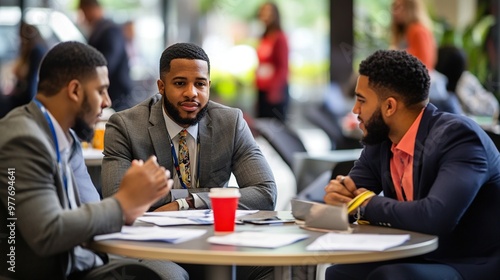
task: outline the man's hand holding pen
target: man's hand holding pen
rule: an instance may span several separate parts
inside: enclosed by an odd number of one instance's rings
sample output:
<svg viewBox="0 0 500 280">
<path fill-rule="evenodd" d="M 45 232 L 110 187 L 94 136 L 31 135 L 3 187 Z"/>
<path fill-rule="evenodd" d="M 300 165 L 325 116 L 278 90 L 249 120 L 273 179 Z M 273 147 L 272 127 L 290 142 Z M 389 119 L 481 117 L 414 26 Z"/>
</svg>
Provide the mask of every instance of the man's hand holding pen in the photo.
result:
<svg viewBox="0 0 500 280">
<path fill-rule="evenodd" d="M 326 204 L 330 204 L 347 203 L 353 199 L 353 198 L 367 190 L 364 188 L 357 188 L 353 180 L 348 176 L 344 176 L 338 175 L 335 180 L 331 180 L 325 188 L 325 193 L 324 200 Z"/>
</svg>

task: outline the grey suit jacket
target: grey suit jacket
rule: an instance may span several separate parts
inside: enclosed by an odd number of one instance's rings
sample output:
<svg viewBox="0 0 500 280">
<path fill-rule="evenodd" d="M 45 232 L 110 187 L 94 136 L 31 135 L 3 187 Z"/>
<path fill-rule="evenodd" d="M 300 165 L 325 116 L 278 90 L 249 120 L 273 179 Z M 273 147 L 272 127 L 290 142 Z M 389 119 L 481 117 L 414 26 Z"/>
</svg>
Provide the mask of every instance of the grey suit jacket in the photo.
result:
<svg viewBox="0 0 500 280">
<path fill-rule="evenodd" d="M 276 187 L 271 169 L 256 143 L 240 110 L 209 101 L 207 115 L 199 122 L 200 152 L 200 172 L 198 176 L 200 189 L 188 189 L 192 192 L 196 192 L 206 205 L 210 207 L 210 203 L 207 190 L 214 187 L 226 187 L 230 178 L 231 172 L 235 175 L 241 194 L 239 209 L 274 210 L 276 199 Z M 104 155 L 102 167 L 103 197 L 109 196 L 115 193 L 124 174 L 133 159 L 140 159 L 145 160 L 152 155 L 156 155 L 159 163 L 174 174 L 174 167 L 168 135 L 162 111 L 162 96 L 158 94 L 132 108 L 112 115 L 106 125 Z M 171 193 L 154 204 L 154 209 L 172 201 Z"/>
<path fill-rule="evenodd" d="M 97 203 L 85 204 L 76 209 L 68 210 L 68 203 L 58 166 L 54 141 L 45 117 L 35 103 L 31 102 L 14 110 L 0 122 L 1 131 L 0 138 L 0 185 L 4 187 L 0 188 L 0 220 L 15 224 L 15 228 L 0 227 L 0 261 L 3 265 L 0 274 L 17 279 L 64 279 L 67 271 L 78 271 L 91 268 L 95 265 L 95 254 L 88 250 L 83 249 L 80 245 L 89 240 L 95 235 L 120 231 L 123 222 L 120 204 L 114 199 L 110 198 Z M 11 259 L 6 252 L 15 252 L 15 273 L 9 273 L 5 265 Z M 8 172 L 9 168 L 16 170 L 9 179 Z M 75 189 L 77 203 L 79 200 L 78 193 Z M 72 176 L 73 187 L 77 185 Z"/>
</svg>

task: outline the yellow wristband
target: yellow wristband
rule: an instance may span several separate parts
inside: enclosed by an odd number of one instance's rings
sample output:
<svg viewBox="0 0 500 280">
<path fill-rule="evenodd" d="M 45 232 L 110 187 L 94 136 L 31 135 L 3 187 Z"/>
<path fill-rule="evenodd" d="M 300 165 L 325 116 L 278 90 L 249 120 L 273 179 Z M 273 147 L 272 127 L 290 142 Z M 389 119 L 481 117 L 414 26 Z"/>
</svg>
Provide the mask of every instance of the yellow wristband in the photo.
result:
<svg viewBox="0 0 500 280">
<path fill-rule="evenodd" d="M 354 212 L 359 206 L 368 199 L 376 195 L 375 194 L 375 193 L 371 191 L 368 190 L 360 194 L 354 198 L 347 204 L 348 212 L 350 214 Z"/>
</svg>

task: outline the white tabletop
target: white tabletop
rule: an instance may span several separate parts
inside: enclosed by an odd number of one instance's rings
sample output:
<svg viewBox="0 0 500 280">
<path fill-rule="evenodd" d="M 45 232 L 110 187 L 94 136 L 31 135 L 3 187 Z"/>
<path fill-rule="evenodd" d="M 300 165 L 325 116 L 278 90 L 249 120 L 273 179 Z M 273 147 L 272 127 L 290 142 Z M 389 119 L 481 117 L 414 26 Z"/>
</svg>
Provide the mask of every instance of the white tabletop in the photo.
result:
<svg viewBox="0 0 500 280">
<path fill-rule="evenodd" d="M 114 240 L 109 240 L 94 242 L 90 245 L 94 250 L 137 258 L 167 260 L 182 263 L 213 265 L 245 265 L 287 267 L 295 265 L 313 265 L 325 263 L 355 263 L 379 261 L 402 258 L 424 254 L 435 250 L 438 246 L 438 238 L 434 236 L 384 227 L 365 225 L 352 225 L 354 229 L 352 234 L 363 233 L 392 234 L 410 234 L 410 239 L 401 245 L 382 251 L 310 251 L 305 248 L 318 237 L 325 233 L 306 230 L 293 223 L 280 225 L 253 225 L 245 224 L 236 226 L 236 231 L 260 231 L 282 233 L 305 233 L 309 235 L 307 239 L 285 246 L 273 249 L 252 248 L 236 246 L 216 245 L 207 242 L 207 238 L 214 235 L 212 226 L 186 226 L 186 228 L 202 228 L 207 229 L 207 233 L 200 237 L 193 240 L 178 244 L 172 244 L 161 242 L 145 242 Z"/>
</svg>

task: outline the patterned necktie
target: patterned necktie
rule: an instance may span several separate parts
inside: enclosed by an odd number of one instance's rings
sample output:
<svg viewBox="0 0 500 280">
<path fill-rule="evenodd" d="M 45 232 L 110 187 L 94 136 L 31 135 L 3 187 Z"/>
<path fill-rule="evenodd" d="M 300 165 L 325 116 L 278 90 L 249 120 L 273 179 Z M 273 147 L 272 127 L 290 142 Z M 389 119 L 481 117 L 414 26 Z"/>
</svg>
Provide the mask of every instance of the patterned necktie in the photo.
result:
<svg viewBox="0 0 500 280">
<path fill-rule="evenodd" d="M 189 151 L 188 149 L 186 135 L 187 137 L 187 132 L 184 128 L 179 134 L 180 135 L 179 142 L 179 166 L 182 178 L 182 180 L 186 186 L 187 188 L 191 187 L 191 173 L 190 166 Z"/>
</svg>

